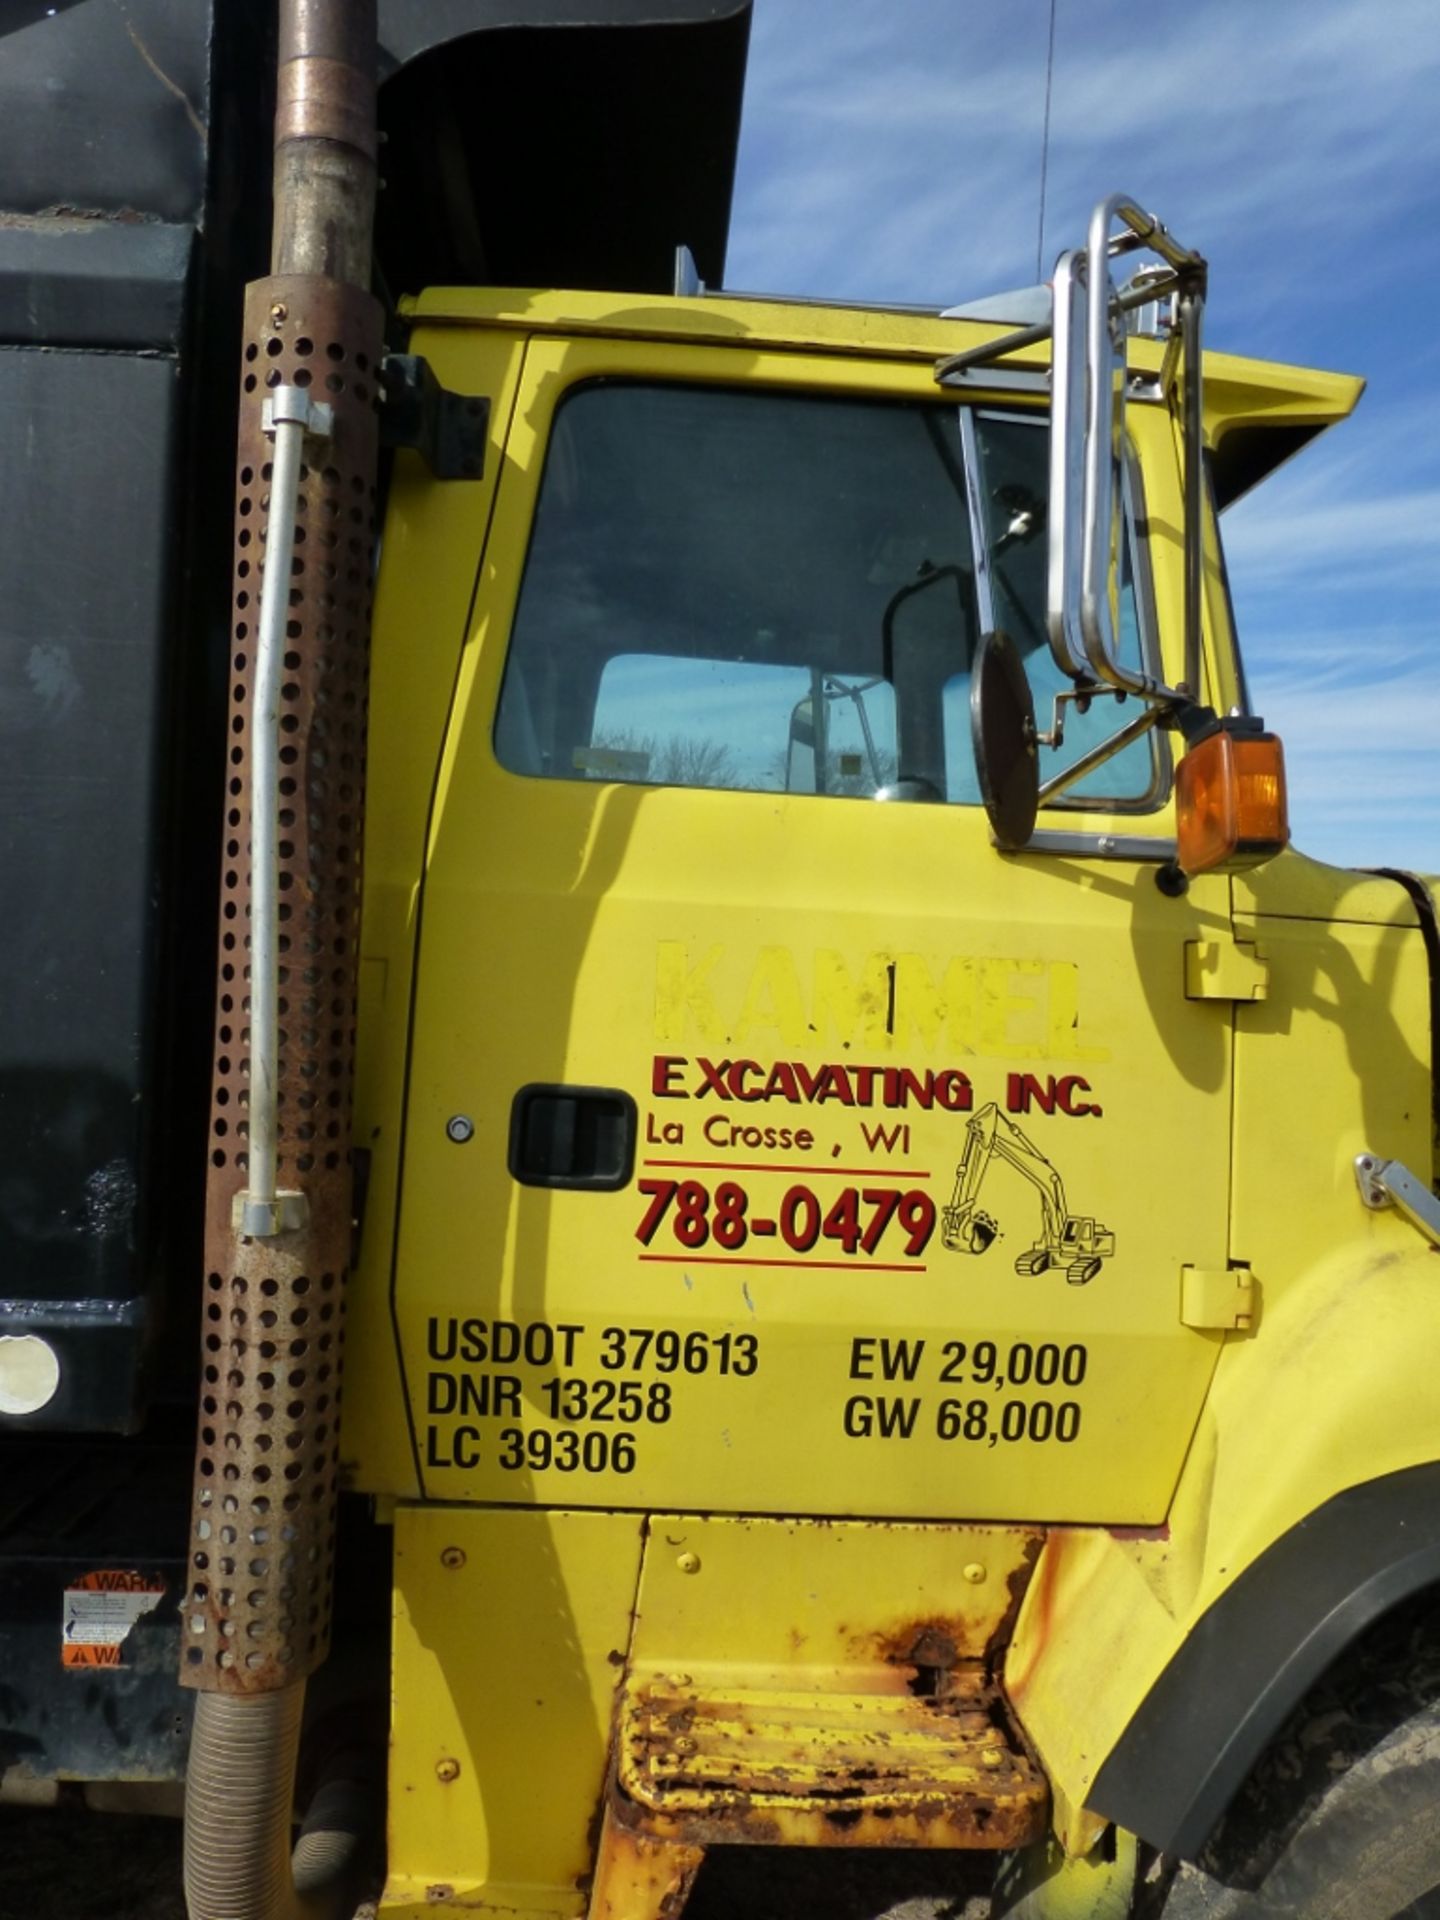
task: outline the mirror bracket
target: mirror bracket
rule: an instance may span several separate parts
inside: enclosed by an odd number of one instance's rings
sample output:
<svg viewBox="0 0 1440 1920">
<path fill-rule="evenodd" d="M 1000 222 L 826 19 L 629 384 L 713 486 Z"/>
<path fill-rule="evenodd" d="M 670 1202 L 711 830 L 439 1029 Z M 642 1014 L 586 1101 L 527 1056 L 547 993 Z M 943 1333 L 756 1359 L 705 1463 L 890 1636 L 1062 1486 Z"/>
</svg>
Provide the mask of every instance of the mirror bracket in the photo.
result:
<svg viewBox="0 0 1440 1920">
<path fill-rule="evenodd" d="M 982 789 L 998 845 L 1015 848 L 1033 833 L 1035 808 L 1158 725 L 1189 736 L 1214 718 L 1199 702 L 1202 668 L 1204 488 L 1201 329 L 1208 270 L 1204 257 L 1180 244 L 1163 224 L 1126 194 L 1101 200 L 1091 215 L 1085 246 L 1060 254 L 1052 280 L 1050 320 L 1009 331 L 938 361 L 933 376 L 942 387 L 975 386 L 1039 372 L 1032 359 L 1017 366 L 1010 357 L 1050 340 L 1050 473 L 1046 565 L 1046 632 L 1055 663 L 1075 689 L 1056 696 L 1050 734 L 1040 734 L 1012 682 L 1019 658 L 1004 636 L 985 635 L 973 669 L 972 716 Z M 1174 406 L 1181 417 L 1184 515 L 1183 672 L 1177 687 L 1120 661 L 1117 638 L 1118 551 L 1123 532 L 1122 476 L 1127 399 Z M 1038 745 L 1059 746 L 1064 736 L 1064 701 L 1081 711 L 1102 694 L 1120 701 L 1133 694 L 1144 709 L 1042 786 L 1036 770 Z M 1168 337 L 1158 376 L 1132 373 L 1128 365 L 1126 315 L 1145 307 L 1160 314 L 1162 300 L 1169 305 Z M 1117 288 L 1111 264 L 1140 252 L 1158 260 Z M 1023 799 L 1033 782 L 1034 804 Z"/>
<path fill-rule="evenodd" d="M 1116 194 L 1099 203 L 1092 213 L 1085 246 L 1060 255 L 1052 282 L 1050 319 L 1010 331 L 938 361 L 933 373 L 938 385 L 955 388 L 1024 375 L 1033 382 L 1039 369 L 1003 365 L 1013 354 L 1050 340 L 1051 441 L 1047 629 L 1056 665 L 1077 684 L 1095 682 L 1167 704 L 1198 691 L 1201 653 L 1203 442 L 1199 333 L 1208 271 L 1204 257 L 1180 244 L 1165 226 L 1128 195 Z M 1183 421 L 1186 555 L 1184 676 L 1178 688 L 1120 664 L 1111 609 L 1118 502 L 1117 472 L 1124 445 L 1124 410 L 1127 399 L 1166 403 L 1178 390 Z M 1169 300 L 1174 315 L 1159 376 L 1132 375 L 1126 367 L 1126 315 Z M 1110 263 L 1142 251 L 1160 262 L 1116 287 Z"/>
<path fill-rule="evenodd" d="M 1065 737 L 1064 706 L 1073 703 L 1081 716 L 1087 712 L 1092 701 L 1098 698 L 1114 698 L 1119 705 L 1129 697 L 1127 689 L 1102 686 L 1091 682 L 1057 693 L 1053 698 L 1051 727 L 1048 732 L 1036 732 L 1037 744 L 1051 750 L 1056 750 L 1063 746 Z"/>
</svg>

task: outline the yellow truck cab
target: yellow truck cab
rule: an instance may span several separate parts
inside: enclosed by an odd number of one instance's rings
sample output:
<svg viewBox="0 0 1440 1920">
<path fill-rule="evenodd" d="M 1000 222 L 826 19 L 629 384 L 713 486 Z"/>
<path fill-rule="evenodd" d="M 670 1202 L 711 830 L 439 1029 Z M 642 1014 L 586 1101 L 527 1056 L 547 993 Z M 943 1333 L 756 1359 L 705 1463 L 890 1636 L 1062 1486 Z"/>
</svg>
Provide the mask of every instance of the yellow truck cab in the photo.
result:
<svg viewBox="0 0 1440 1920">
<path fill-rule="evenodd" d="M 1012 635 L 1043 725 L 1063 679 L 1046 638 L 1049 341 L 986 358 L 994 323 L 703 295 L 638 298 L 439 290 L 414 302 L 411 341 L 447 388 L 490 402 L 484 478 L 439 490 L 415 462 L 396 469 L 377 599 L 357 1137 L 373 1157 L 351 1323 L 345 1451 L 356 1481 L 394 1506 L 396 1611 L 389 1905 L 417 1915 L 434 1892 L 496 1912 L 583 1912 L 669 1914 L 706 1848 L 727 1844 L 1021 1849 L 1058 1836 L 1057 1911 L 1090 1912 L 1097 1842 L 1113 1820 L 1161 1849 L 1195 1850 L 1289 1708 L 1367 1616 L 1398 1599 L 1394 1571 L 1366 1565 L 1372 1502 L 1433 1499 L 1438 1428 L 1424 1330 L 1439 1331 L 1432 1201 L 1413 1220 L 1363 1205 L 1356 1156 L 1432 1172 L 1431 901 L 1415 881 L 1327 869 L 1295 851 L 1186 876 L 1177 869 L 1176 735 L 1148 726 L 1069 785 L 1058 779 L 1146 709 L 1136 694 L 1067 701 L 1061 742 L 1038 746 L 1039 815 L 1023 846 L 998 849 L 972 739 L 973 666 L 984 633 Z M 1118 533 L 1118 659 L 1162 686 L 1185 678 L 1184 422 L 1160 341 L 1132 336 Z M 1201 703 L 1240 716 L 1246 703 L 1213 506 L 1354 407 L 1357 381 L 1211 354 L 1205 366 Z M 970 350 L 979 360 L 958 392 L 935 369 Z"/>
<path fill-rule="evenodd" d="M 721 281 L 750 0 L 128 0 L 23 5 L 0 35 L 0 391 L 10 457 L 0 465 L 0 708 L 12 794 L 0 882 L 15 911 L 0 975 L 0 1832 L 30 1858 L 19 1807 L 182 1803 L 189 1920 L 351 1920 L 416 1920 L 447 1908 L 509 1920 L 883 1919 L 1404 1920 L 1440 1913 L 1440 1293 L 1436 1083 L 1440 942 L 1430 881 L 1320 865 L 1289 843 L 1281 714 L 1252 711 L 1224 568 L 1222 509 L 1356 406 L 1359 381 L 1205 350 L 1206 262 L 1128 194 L 1104 199 L 1043 286 L 939 312 L 830 306 L 710 290 Z M 97 1873 L 50 1904 L 96 1913 Z"/>
</svg>

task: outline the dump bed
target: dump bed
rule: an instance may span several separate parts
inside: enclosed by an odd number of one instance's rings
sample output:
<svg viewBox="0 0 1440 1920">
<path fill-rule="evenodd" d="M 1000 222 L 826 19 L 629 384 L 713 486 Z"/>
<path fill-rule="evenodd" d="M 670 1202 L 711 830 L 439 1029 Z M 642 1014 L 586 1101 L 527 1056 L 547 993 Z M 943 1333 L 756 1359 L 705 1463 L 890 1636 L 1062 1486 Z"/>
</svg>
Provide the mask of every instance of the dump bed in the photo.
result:
<svg viewBox="0 0 1440 1920">
<path fill-rule="evenodd" d="M 196 1293 L 208 1020 L 223 770 L 235 387 L 242 284 L 267 270 L 275 9 L 246 0 L 75 0 L 9 9 L 0 41 L 0 494 L 0 890 L 10 922 L 0 980 L 0 1339 L 38 1334 L 59 1357 L 0 1409 L 34 1428 L 128 1431 L 154 1396 L 186 1397 L 194 1342 L 181 1303 Z M 720 277 L 738 126 L 749 0 L 587 0 L 507 7 L 488 0 L 393 0 L 380 8 L 386 170 L 376 241 L 382 292 L 396 296 L 437 279 L 553 279 L 584 287 L 667 287 L 676 245 L 688 244 L 711 279 Z M 154 1348 L 168 1327 L 176 1359 Z"/>
</svg>

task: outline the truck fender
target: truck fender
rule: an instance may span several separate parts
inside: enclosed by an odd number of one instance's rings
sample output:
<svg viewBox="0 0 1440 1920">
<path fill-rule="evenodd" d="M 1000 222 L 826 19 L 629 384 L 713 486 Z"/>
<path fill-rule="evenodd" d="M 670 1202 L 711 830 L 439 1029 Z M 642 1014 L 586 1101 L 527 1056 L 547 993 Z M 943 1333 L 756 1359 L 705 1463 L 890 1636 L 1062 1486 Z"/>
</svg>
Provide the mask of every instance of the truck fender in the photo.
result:
<svg viewBox="0 0 1440 1920">
<path fill-rule="evenodd" d="M 1207 1610 L 1160 1674 L 1096 1776 L 1087 1806 L 1170 1855 L 1193 1859 L 1273 1736 L 1319 1676 L 1383 1614 L 1418 1591 L 1440 1583 L 1440 1462 L 1429 1462 L 1359 1484 L 1333 1496 L 1273 1542 Z"/>
</svg>

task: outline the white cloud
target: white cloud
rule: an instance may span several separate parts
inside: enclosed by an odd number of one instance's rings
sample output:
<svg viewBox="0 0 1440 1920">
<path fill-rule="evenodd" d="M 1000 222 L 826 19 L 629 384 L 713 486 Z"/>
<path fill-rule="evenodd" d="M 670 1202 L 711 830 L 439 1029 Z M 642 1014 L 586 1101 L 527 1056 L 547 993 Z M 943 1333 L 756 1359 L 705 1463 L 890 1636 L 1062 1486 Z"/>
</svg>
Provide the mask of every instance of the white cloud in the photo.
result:
<svg viewBox="0 0 1440 1920">
<path fill-rule="evenodd" d="M 1232 351 L 1364 371 L 1373 383 L 1360 411 L 1225 517 L 1237 617 L 1256 703 L 1285 735 L 1301 843 L 1334 860 L 1440 865 L 1440 752 L 1435 752 L 1440 631 L 1440 338 L 1433 325 L 1437 272 L 1435 181 L 1440 177 L 1440 42 L 1434 0 L 1391 0 L 1380 10 L 1341 0 L 1207 0 L 1203 7 L 1159 9 L 1134 0 L 1058 0 L 1044 267 L 1080 236 L 1095 198 L 1118 187 L 1142 196 L 1212 262 L 1208 340 Z M 867 299 L 952 303 L 1034 278 L 1048 0 L 960 14 L 948 0 L 758 0 L 729 279 L 736 285 Z"/>
<path fill-rule="evenodd" d="M 1382 29 L 1350 0 L 1268 0 L 1263 12 L 1234 0 L 1160 13 L 1133 0 L 1097 6 L 1059 3 L 1045 262 L 1082 224 L 1098 193 L 1117 185 L 1153 198 L 1185 236 L 1187 221 L 1218 259 L 1242 258 L 1264 300 L 1293 284 L 1294 239 L 1334 238 L 1336 206 L 1352 207 L 1364 248 L 1351 263 L 1358 278 L 1387 231 L 1403 249 L 1402 210 L 1425 208 L 1440 155 L 1440 122 L 1431 110 L 1440 57 L 1432 0 L 1389 0 Z M 821 9 L 787 0 L 757 0 L 755 43 L 731 272 L 738 283 L 904 300 L 955 295 L 952 261 L 982 273 L 964 293 L 1013 283 L 1034 273 L 1047 5 L 1031 0 L 957 26 L 953 9 L 912 0 L 883 9 L 835 0 Z M 891 239 L 895 227 L 922 239 L 907 248 Z"/>
<path fill-rule="evenodd" d="M 1339 698 L 1329 686 L 1281 681 L 1270 683 L 1261 675 L 1259 688 L 1274 693 L 1276 719 L 1287 739 L 1319 757 L 1333 751 L 1356 752 L 1435 754 L 1440 751 L 1440 694 L 1431 675 L 1418 672 L 1346 687 Z M 1429 791 L 1440 805 L 1440 785 L 1432 768 L 1425 770 Z"/>
<path fill-rule="evenodd" d="M 1302 574 L 1317 585 L 1360 582 L 1393 594 L 1402 584 L 1440 593 L 1440 488 L 1439 484 L 1411 492 L 1345 499 L 1258 497 L 1251 512 L 1226 527 L 1226 551 L 1232 573 L 1247 576 L 1255 586 L 1291 585 Z"/>
<path fill-rule="evenodd" d="M 1252 703 L 1284 740 L 1294 838 L 1305 849 L 1339 865 L 1395 865 L 1440 870 L 1440 680 L 1434 671 L 1435 649 L 1419 650 L 1408 630 L 1354 630 L 1330 636 L 1320 648 L 1309 648 L 1302 631 L 1286 649 L 1269 645 L 1266 631 L 1248 634 L 1246 649 Z"/>
</svg>

